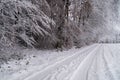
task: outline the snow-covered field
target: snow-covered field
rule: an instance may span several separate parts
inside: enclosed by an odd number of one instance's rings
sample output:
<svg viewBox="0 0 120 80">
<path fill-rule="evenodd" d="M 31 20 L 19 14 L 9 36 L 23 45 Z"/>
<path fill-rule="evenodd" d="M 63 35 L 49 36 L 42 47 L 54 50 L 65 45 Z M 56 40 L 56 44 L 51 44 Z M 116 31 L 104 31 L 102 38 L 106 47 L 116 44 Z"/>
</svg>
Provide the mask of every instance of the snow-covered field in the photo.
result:
<svg viewBox="0 0 120 80">
<path fill-rule="evenodd" d="M 93 44 L 95 45 L 88 46 L 80 49 L 76 49 L 74 48 L 68 51 L 59 52 L 53 51 L 39 51 L 33 50 L 31 51 L 27 50 L 23 52 L 27 54 L 27 56 L 23 60 L 17 61 L 12 61 L 7 64 L 2 65 L 0 69 L 0 80 L 120 80 L 120 54 L 119 52 L 120 48 L 120 44 Z"/>
</svg>

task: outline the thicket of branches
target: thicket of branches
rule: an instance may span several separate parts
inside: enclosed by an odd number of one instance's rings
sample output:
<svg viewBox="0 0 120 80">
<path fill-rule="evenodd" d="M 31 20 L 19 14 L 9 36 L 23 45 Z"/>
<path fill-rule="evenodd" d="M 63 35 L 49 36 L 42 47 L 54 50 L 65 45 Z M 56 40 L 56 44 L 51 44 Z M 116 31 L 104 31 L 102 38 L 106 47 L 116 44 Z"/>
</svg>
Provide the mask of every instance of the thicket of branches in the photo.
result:
<svg viewBox="0 0 120 80">
<path fill-rule="evenodd" d="M 102 36 L 105 32 L 109 32 L 111 29 L 112 24 L 115 20 L 111 20 L 113 19 L 113 16 L 116 20 L 116 14 L 117 13 L 111 12 L 117 9 L 117 5 L 116 7 L 117 2 L 116 0 L 112 0 L 108 1 L 108 0 L 103 1 L 95 0 L 0 0 L 0 45 L 1 49 L 4 47 L 14 47 L 18 46 L 25 47 L 42 49 L 69 48 L 73 47 L 71 46 L 76 46 L 80 47 L 84 45 L 87 45 L 91 43 L 98 42 L 101 34 Z"/>
</svg>

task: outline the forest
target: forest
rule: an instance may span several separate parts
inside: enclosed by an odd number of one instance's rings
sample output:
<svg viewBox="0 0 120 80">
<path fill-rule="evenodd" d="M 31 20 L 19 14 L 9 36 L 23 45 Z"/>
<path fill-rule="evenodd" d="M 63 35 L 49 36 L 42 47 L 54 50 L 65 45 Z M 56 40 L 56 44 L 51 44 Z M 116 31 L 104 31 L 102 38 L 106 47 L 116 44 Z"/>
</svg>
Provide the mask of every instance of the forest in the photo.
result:
<svg viewBox="0 0 120 80">
<path fill-rule="evenodd" d="M 116 42 L 116 38 L 118 43 L 119 41 L 119 23 L 119 15 L 120 17 L 119 5 L 120 1 L 118 0 L 0 0 L 0 60 L 4 60 L 4 56 L 5 58 L 9 58 L 5 55 L 19 54 L 19 51 L 26 49 L 48 50 L 58 49 L 59 50 L 67 50 L 75 46 L 76 48 L 80 48 L 83 46 L 89 45 L 94 43 L 111 42 Z M 109 42 L 109 37 L 110 39 L 112 36 L 112 38 Z"/>
<path fill-rule="evenodd" d="M 120 0 L 0 0 L 0 80 L 120 80 Z"/>
</svg>

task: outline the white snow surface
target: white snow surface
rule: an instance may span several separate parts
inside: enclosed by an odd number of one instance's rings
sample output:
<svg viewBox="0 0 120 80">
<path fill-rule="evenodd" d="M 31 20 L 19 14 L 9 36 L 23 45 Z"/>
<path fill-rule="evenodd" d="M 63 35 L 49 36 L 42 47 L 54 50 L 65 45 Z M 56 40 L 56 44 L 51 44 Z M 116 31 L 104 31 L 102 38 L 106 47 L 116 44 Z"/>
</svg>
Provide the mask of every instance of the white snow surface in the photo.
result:
<svg viewBox="0 0 120 80">
<path fill-rule="evenodd" d="M 24 51 L 27 55 L 23 60 L 17 61 L 11 61 L 7 64 L 2 65 L 0 69 L 0 80 L 120 80 L 120 54 L 119 52 L 120 48 L 120 44 L 95 44 L 90 46 L 89 46 L 81 48 L 82 49 L 76 49 L 74 48 L 68 51 L 59 52 L 53 51 L 41 51 L 33 50 L 29 51 L 29 50 Z"/>
</svg>

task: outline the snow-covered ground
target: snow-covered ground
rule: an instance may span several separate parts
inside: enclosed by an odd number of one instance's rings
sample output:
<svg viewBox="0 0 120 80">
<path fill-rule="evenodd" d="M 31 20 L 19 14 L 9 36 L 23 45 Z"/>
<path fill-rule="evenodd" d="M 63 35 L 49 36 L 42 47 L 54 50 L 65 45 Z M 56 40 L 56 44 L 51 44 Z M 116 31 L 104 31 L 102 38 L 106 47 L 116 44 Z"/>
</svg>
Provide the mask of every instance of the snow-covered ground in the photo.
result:
<svg viewBox="0 0 120 80">
<path fill-rule="evenodd" d="M 24 59 L 17 61 L 19 60 L 12 60 L 8 62 L 8 63 L 1 66 L 0 69 L 0 80 L 13 80 L 19 78 L 21 80 L 27 76 L 33 73 L 34 73 L 39 70 L 39 71 L 43 69 L 44 68 L 45 68 L 49 65 L 53 64 L 55 62 L 62 60 L 62 59 L 71 55 L 79 51 L 79 49 L 71 48 L 73 49 L 71 49 L 68 51 L 61 51 L 63 52 L 54 50 L 53 51 L 51 50 L 45 51 L 33 50 L 29 51 L 31 50 L 25 50 L 23 54 L 27 55 L 23 58 Z"/>
<path fill-rule="evenodd" d="M 31 51 L 27 50 L 23 52 L 27 54 L 27 56 L 23 60 L 17 61 L 12 61 L 7 64 L 2 65 L 0 71 L 0 80 L 120 80 L 120 54 L 119 52 L 120 48 L 120 44 L 93 44 L 95 45 L 88 46 L 80 49 L 76 49 L 74 48 L 68 51 L 61 52 L 51 51 L 39 51 L 33 50 Z"/>
</svg>

